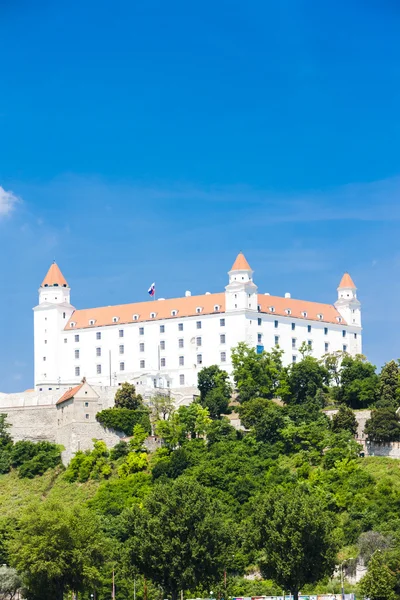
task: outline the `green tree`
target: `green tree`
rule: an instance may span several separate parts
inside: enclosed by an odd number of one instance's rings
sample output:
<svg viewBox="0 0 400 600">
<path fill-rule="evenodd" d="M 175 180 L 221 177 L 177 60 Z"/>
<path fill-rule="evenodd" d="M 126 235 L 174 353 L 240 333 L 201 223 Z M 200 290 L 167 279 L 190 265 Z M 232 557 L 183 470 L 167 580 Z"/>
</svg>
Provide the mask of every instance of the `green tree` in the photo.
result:
<svg viewBox="0 0 400 600">
<path fill-rule="evenodd" d="M 193 402 L 188 406 L 182 406 L 178 409 L 177 414 L 186 436 L 189 436 L 193 439 L 204 436 L 206 433 L 207 429 L 211 422 L 208 409 L 202 407 L 198 402 Z"/>
<path fill-rule="evenodd" d="M 286 371 L 283 367 L 282 362 L 282 358 L 283 352 L 277 348 L 273 348 L 271 352 L 263 352 L 258 355 L 255 348 L 250 347 L 243 342 L 240 342 L 237 347 L 233 348 L 232 353 L 233 374 L 236 387 L 238 391 L 240 403 L 257 397 L 270 399 L 281 396 L 285 391 L 286 387 Z"/>
<path fill-rule="evenodd" d="M 109 457 L 109 452 L 105 443 L 101 440 L 94 439 L 94 450 L 78 451 L 70 462 L 66 470 L 64 477 L 67 481 L 71 482 L 78 481 L 82 483 L 92 479 L 99 479 L 108 478 L 111 474 L 111 467 Z"/>
<path fill-rule="evenodd" d="M 262 574 L 267 578 L 273 579 L 280 587 L 292 592 L 294 600 L 298 600 L 299 591 L 304 585 L 314 583 L 326 576 L 330 576 L 334 570 L 336 554 L 338 548 L 334 530 L 334 522 L 331 514 L 321 502 L 319 494 L 306 491 L 300 487 L 286 488 L 279 487 L 261 497 L 256 504 L 253 520 L 256 547 L 261 551 L 260 566 Z"/>
<path fill-rule="evenodd" d="M 286 426 L 288 420 L 285 416 L 283 409 L 270 400 L 263 398 L 254 398 L 242 404 L 238 409 L 242 425 L 246 428 L 253 430 L 258 441 L 274 443 L 279 439 L 281 430 Z"/>
<path fill-rule="evenodd" d="M 201 583 L 202 587 L 213 585 L 220 578 L 223 571 L 231 538 L 230 528 L 224 519 L 221 508 L 212 497 L 211 493 L 197 483 L 188 479 L 181 478 L 170 484 L 159 484 L 145 500 L 142 508 L 136 505 L 127 517 L 126 525 L 130 563 L 148 578 L 163 588 L 165 597 L 171 596 L 172 600 L 176 600 L 180 590 L 196 589 Z"/>
<path fill-rule="evenodd" d="M 0 600 L 13 600 L 16 596 L 18 591 L 22 586 L 22 582 L 16 570 L 12 568 L 5 565 L 1 565 L 0 568 Z"/>
<path fill-rule="evenodd" d="M 386 536 L 381 533 L 377 531 L 368 531 L 362 533 L 359 538 L 357 544 L 359 551 L 359 556 L 362 558 L 365 565 L 369 565 L 368 564 L 371 558 L 377 551 L 383 551 L 389 549 L 393 544 L 393 540 L 391 536 Z"/>
<path fill-rule="evenodd" d="M 393 408 L 379 408 L 371 412 L 371 416 L 365 425 L 364 431 L 369 441 L 378 443 L 382 443 L 398 441 L 400 440 L 400 422 L 399 417 Z"/>
<path fill-rule="evenodd" d="M 367 574 L 362 579 L 359 586 L 362 596 L 371 600 L 395 600 L 397 596 L 396 595 L 394 589 L 396 582 L 396 576 L 391 571 L 384 561 L 384 556 L 385 555 L 378 551 L 370 558 Z"/>
<path fill-rule="evenodd" d="M 143 405 L 143 399 L 141 395 L 136 393 L 136 389 L 134 385 L 124 382 L 118 389 L 115 395 L 115 408 L 123 408 L 131 410 L 135 410 L 139 408 Z"/>
<path fill-rule="evenodd" d="M 200 392 L 200 403 L 203 407 L 208 409 L 211 418 L 220 418 L 221 414 L 227 414 L 229 409 L 229 403 L 231 398 L 232 390 L 227 371 L 221 370 L 216 364 L 198 371 L 198 388 Z"/>
<path fill-rule="evenodd" d="M 399 405 L 400 397 L 400 370 L 398 362 L 392 360 L 384 365 L 382 369 L 379 377 L 378 396 L 379 400 L 376 404 L 377 407 L 392 407 L 396 409 Z"/>
<path fill-rule="evenodd" d="M 96 419 L 103 427 L 112 429 L 123 432 L 130 437 L 136 424 L 140 424 L 150 435 L 151 431 L 151 427 L 149 415 L 149 410 L 144 406 L 136 410 L 133 410 L 125 408 L 113 408 L 105 409 L 96 414 Z"/>
<path fill-rule="evenodd" d="M 332 431 L 338 433 L 344 430 L 349 431 L 354 437 L 357 433 L 358 427 L 358 423 L 354 412 L 348 407 L 344 405 L 341 405 L 337 413 L 333 416 L 332 421 Z"/>
<path fill-rule="evenodd" d="M 174 400 L 169 394 L 158 393 L 153 396 L 151 400 L 152 412 L 152 416 L 154 421 L 163 420 L 167 420 L 171 416 L 175 409 L 175 405 Z"/>
<path fill-rule="evenodd" d="M 11 436 L 9 433 L 10 424 L 6 421 L 7 415 L 0 413 L 0 474 L 8 473 L 10 469 L 11 465 L 11 451 L 13 444 Z"/>
<path fill-rule="evenodd" d="M 325 366 L 316 359 L 310 356 L 304 356 L 300 362 L 291 365 L 288 376 L 287 383 L 288 384 L 286 393 L 281 397 L 287 404 L 302 404 L 313 400 L 319 390 L 325 390 L 330 378 L 329 373 Z"/>
<path fill-rule="evenodd" d="M 95 586 L 99 578 L 99 566 L 103 563 L 106 548 L 97 518 L 87 509 L 82 507 L 62 505 L 58 502 L 40 502 L 34 507 L 30 506 L 21 518 L 14 538 L 10 544 L 11 565 L 22 575 L 24 586 L 29 590 L 31 598 L 47 600 L 63 600 L 64 593 L 71 591 L 77 592 L 83 590 L 86 585 Z"/>
<path fill-rule="evenodd" d="M 368 362 L 364 356 L 358 354 L 355 358 L 346 354 L 342 360 L 340 376 L 341 380 L 341 385 L 338 391 L 338 399 L 352 408 L 366 408 L 375 402 L 377 398 L 379 379 L 375 372 L 375 366 Z"/>
</svg>

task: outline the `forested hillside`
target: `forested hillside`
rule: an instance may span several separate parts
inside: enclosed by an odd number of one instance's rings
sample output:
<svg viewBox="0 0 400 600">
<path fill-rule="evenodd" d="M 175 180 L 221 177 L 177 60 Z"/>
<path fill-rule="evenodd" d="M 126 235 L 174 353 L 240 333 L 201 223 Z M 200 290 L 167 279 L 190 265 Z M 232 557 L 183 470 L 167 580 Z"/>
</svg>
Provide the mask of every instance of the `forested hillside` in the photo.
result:
<svg viewBox="0 0 400 600">
<path fill-rule="evenodd" d="M 98 440 L 92 452 L 78 453 L 65 470 L 59 462 L 60 447 L 11 441 L 4 417 L 0 430 L 0 560 L 0 585 L 23 586 L 28 600 L 60 600 L 73 591 L 83 598 L 110 599 L 113 569 L 118 599 L 149 598 L 177 598 L 183 589 L 184 598 L 269 594 L 282 592 L 340 591 L 336 571 L 338 564 L 351 572 L 357 557 L 369 565 L 369 571 L 358 590 L 372 599 L 400 597 L 400 463 L 393 459 L 360 457 L 360 449 L 354 438 L 356 423 L 353 409 L 369 407 L 374 410 L 367 426 L 370 439 L 399 440 L 399 365 L 392 360 L 380 373 L 362 357 L 331 355 L 318 362 L 304 349 L 302 361 L 284 369 L 279 349 L 259 355 L 241 343 L 233 352 L 235 389 L 231 388 L 227 375 L 216 366 L 199 372 L 200 397 L 192 405 L 174 410 L 171 398 L 157 395 L 147 409 L 133 387 L 125 384 L 117 394 L 115 408 L 98 420 L 119 423 L 123 429 L 133 427 L 130 443 L 122 442 L 110 451 Z M 143 446 L 151 421 L 164 446 L 150 455 Z M 236 431 L 224 415 L 230 412 L 232 396 L 246 431 Z M 331 421 L 322 410 L 327 406 L 340 408 Z M 256 580 L 244 579 L 247 574 L 256 574 Z"/>
</svg>

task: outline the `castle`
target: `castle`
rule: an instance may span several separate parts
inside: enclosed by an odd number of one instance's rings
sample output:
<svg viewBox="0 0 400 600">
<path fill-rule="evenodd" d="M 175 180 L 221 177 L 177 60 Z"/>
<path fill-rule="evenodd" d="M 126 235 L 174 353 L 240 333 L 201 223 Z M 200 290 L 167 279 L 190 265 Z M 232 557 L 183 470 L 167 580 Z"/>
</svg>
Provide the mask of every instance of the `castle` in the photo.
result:
<svg viewBox="0 0 400 600">
<path fill-rule="evenodd" d="M 113 387 L 125 381 L 148 387 L 176 389 L 197 386 L 197 372 L 203 367 L 215 364 L 232 373 L 231 348 L 243 341 L 261 352 L 278 345 L 284 352 L 284 362 L 288 364 L 299 360 L 299 349 L 303 343 L 307 344 L 313 356 L 319 358 L 328 352 L 343 351 L 353 355 L 361 352 L 361 313 L 355 285 L 347 272 L 339 284 L 337 301 L 332 305 L 294 299 L 288 293 L 283 297 L 260 294 L 253 278 L 253 270 L 241 252 L 229 272 L 229 281 L 224 292 L 194 296 L 187 292 L 184 297 L 88 309 L 75 309 L 70 302 L 71 289 L 56 263 L 52 264 L 39 289 L 39 303 L 34 309 L 34 386 L 37 391 L 48 391 L 76 386 L 84 378 L 92 385 Z"/>
<path fill-rule="evenodd" d="M 197 373 L 203 367 L 215 364 L 232 373 L 231 348 L 243 341 L 257 349 L 258 354 L 277 345 L 284 351 L 283 360 L 287 364 L 300 360 L 300 346 L 305 343 L 317 359 L 329 352 L 344 351 L 354 355 L 361 352 L 361 313 L 355 285 L 347 272 L 339 284 L 337 301 L 332 305 L 294 299 L 287 293 L 284 298 L 260 293 L 253 279 L 253 271 L 241 252 L 229 272 L 229 281 L 223 293 L 192 296 L 188 291 L 183 298 L 165 299 L 108 307 L 77 310 L 70 303 L 70 289 L 58 266 L 53 262 L 39 289 L 39 304 L 34 309 L 34 389 L 14 394 L 0 394 L 0 413 L 6 413 L 14 440 L 47 440 L 64 445 L 63 460 L 66 464 L 76 451 L 92 448 L 93 438 L 102 439 L 112 448 L 120 439 L 118 432 L 106 430 L 95 420 L 97 412 L 113 406 L 118 384 L 125 381 L 134 383 L 147 403 L 157 388 L 169 390 L 177 406 L 190 404 L 196 391 Z"/>
</svg>

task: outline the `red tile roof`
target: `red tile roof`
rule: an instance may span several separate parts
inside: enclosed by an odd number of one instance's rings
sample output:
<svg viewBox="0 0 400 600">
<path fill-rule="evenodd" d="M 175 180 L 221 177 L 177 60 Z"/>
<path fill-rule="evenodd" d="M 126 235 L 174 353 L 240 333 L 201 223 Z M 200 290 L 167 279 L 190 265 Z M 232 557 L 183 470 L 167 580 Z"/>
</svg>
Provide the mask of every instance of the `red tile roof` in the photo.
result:
<svg viewBox="0 0 400 600">
<path fill-rule="evenodd" d="M 231 269 L 231 271 L 242 270 L 248 270 L 252 271 L 251 267 L 250 266 L 243 253 L 241 252 L 240 252 L 237 257 Z"/>
<path fill-rule="evenodd" d="M 74 311 L 64 330 L 102 327 L 115 324 L 123 325 L 127 323 L 169 319 L 173 318 L 178 319 L 191 316 L 201 316 L 225 312 L 225 293 L 220 293 L 204 295 L 120 305 L 79 310 Z M 258 294 L 258 302 L 261 313 L 274 314 L 278 316 L 292 317 L 325 322 L 345 324 L 345 321 L 333 305 L 281 297 Z M 118 321 L 112 321 L 115 316 Z M 196 312 L 199 307 L 201 312 Z M 152 312 L 156 317 L 151 317 Z M 72 328 L 71 323 L 76 323 Z M 174 315 L 173 311 L 178 311 Z"/>
<path fill-rule="evenodd" d="M 60 404 L 74 397 L 79 390 L 81 389 L 84 384 L 84 382 L 83 382 L 77 386 L 66 391 L 62 397 L 56 402 L 56 405 Z"/>
<path fill-rule="evenodd" d="M 350 275 L 346 272 L 343 276 L 339 285 L 338 289 L 345 288 L 357 289 Z"/>
<path fill-rule="evenodd" d="M 40 287 L 55 286 L 68 287 L 67 281 L 62 274 L 57 264 L 53 262 L 48 271 Z"/>
</svg>

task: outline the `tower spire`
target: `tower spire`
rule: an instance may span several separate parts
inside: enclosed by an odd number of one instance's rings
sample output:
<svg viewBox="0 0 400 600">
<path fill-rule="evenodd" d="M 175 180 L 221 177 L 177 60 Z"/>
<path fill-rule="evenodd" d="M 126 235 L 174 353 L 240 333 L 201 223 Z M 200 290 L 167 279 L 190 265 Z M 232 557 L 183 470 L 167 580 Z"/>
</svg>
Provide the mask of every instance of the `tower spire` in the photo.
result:
<svg viewBox="0 0 400 600">
<path fill-rule="evenodd" d="M 238 270 L 252 271 L 251 267 L 250 266 L 243 253 L 244 252 L 239 252 L 233 265 L 231 269 L 231 271 L 240 271 Z"/>
<path fill-rule="evenodd" d="M 67 282 L 56 262 L 54 260 L 49 269 L 40 287 L 69 287 Z"/>
</svg>

